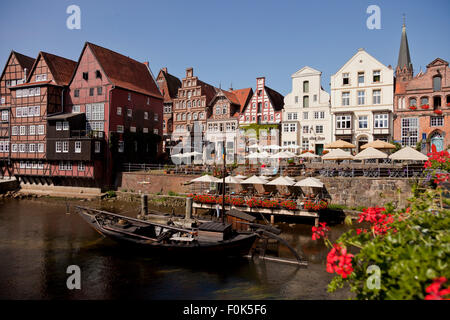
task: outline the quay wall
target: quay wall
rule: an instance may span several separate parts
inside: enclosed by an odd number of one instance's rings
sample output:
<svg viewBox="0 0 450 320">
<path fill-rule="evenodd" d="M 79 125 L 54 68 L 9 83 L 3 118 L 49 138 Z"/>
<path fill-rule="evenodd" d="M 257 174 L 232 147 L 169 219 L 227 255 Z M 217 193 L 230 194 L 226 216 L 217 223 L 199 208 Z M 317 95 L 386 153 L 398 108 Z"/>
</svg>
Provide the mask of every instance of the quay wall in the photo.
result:
<svg viewBox="0 0 450 320">
<path fill-rule="evenodd" d="M 123 173 L 119 173 L 119 178 L 118 191 L 124 191 L 140 193 L 155 193 L 168 194 L 169 191 L 182 194 L 190 192 L 190 186 L 184 184 L 195 178 L 199 177 L 199 175 L 179 175 L 146 173 L 144 172 L 125 172 Z"/>
<path fill-rule="evenodd" d="M 412 196 L 411 188 L 414 180 L 405 178 L 378 178 L 356 177 L 351 178 L 347 177 L 320 177 L 320 180 L 324 183 L 326 192 L 331 200 L 331 203 L 343 205 L 348 207 L 369 206 L 382 206 L 389 202 L 392 202 L 402 207 L 407 205 L 407 199 Z"/>
<path fill-rule="evenodd" d="M 332 203 L 342 205 L 349 207 L 368 206 L 382 206 L 389 202 L 393 202 L 402 206 L 407 205 L 407 199 L 412 195 L 411 191 L 411 187 L 413 183 L 412 179 L 398 178 L 339 177 L 318 177 L 325 185 L 325 192 Z M 118 190 L 139 193 L 154 193 L 167 194 L 171 191 L 181 194 L 190 192 L 190 186 L 184 184 L 199 176 L 191 175 L 151 174 L 143 172 L 131 172 L 129 173 L 122 173 Z"/>
</svg>

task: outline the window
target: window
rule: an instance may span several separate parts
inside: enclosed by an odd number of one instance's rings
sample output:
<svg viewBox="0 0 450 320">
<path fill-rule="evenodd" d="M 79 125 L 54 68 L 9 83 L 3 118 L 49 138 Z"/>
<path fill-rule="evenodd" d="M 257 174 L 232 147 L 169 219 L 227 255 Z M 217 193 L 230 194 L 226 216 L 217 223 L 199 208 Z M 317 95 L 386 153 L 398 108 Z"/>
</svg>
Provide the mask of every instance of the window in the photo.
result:
<svg viewBox="0 0 450 320">
<path fill-rule="evenodd" d="M 158 115 L 156 112 L 154 115 L 154 121 L 158 121 Z"/>
<path fill-rule="evenodd" d="M 381 90 L 373 90 L 373 104 L 380 104 L 381 102 Z"/>
<path fill-rule="evenodd" d="M 303 112 L 303 118 L 304 120 L 308 120 L 308 112 Z"/>
<path fill-rule="evenodd" d="M 62 171 L 71 171 L 72 169 L 72 163 L 69 161 L 60 161 L 59 166 L 59 170 Z"/>
<path fill-rule="evenodd" d="M 148 118 L 148 112 L 144 112 L 144 119 L 147 120 Z"/>
<path fill-rule="evenodd" d="M 433 77 L 433 91 L 441 91 L 441 78 L 440 76 L 437 76 Z"/>
<path fill-rule="evenodd" d="M 68 121 L 64 121 L 63 124 L 63 130 L 65 131 L 69 130 L 69 122 Z"/>
<path fill-rule="evenodd" d="M 11 148 L 12 152 L 18 152 L 18 145 L 16 144 L 12 144 Z"/>
<path fill-rule="evenodd" d="M 428 97 L 423 97 L 419 100 L 421 101 L 421 106 L 426 105 L 428 105 Z"/>
<path fill-rule="evenodd" d="M 143 129 L 143 133 L 148 133 L 148 128 L 144 127 Z"/>
<path fill-rule="evenodd" d="M 76 105 L 72 106 L 72 113 L 79 113 L 81 112 L 80 105 Z"/>
<path fill-rule="evenodd" d="M 26 107 L 21 108 L 22 110 L 22 117 L 27 117 L 28 115 L 28 108 Z"/>
<path fill-rule="evenodd" d="M 79 97 L 79 94 L 80 90 L 79 89 L 75 89 L 74 92 L 74 97 Z"/>
<path fill-rule="evenodd" d="M 63 145 L 63 151 L 64 153 L 68 153 L 69 151 L 69 142 L 67 141 L 63 141 L 62 147 Z"/>
<path fill-rule="evenodd" d="M 351 115 L 342 115 L 336 117 L 336 128 L 339 129 L 351 129 Z"/>
<path fill-rule="evenodd" d="M 373 73 L 373 82 L 376 83 L 380 82 L 380 70 L 374 70 Z"/>
<path fill-rule="evenodd" d="M 20 135 L 26 135 L 26 126 L 20 126 Z"/>
<path fill-rule="evenodd" d="M 81 153 L 81 141 L 75 141 L 75 147 L 74 152 L 77 153 Z"/>
<path fill-rule="evenodd" d="M 37 165 L 39 169 L 44 169 L 44 165 L 42 161 L 38 161 Z"/>
<path fill-rule="evenodd" d="M 44 144 L 43 143 L 39 143 L 38 146 L 38 151 L 39 153 L 43 153 L 44 151 Z"/>
<path fill-rule="evenodd" d="M 102 76 L 100 70 L 96 70 L 96 78 L 100 78 L 101 80 Z"/>
<path fill-rule="evenodd" d="M 13 126 L 12 129 L 12 135 L 18 135 L 19 127 L 17 126 Z"/>
<path fill-rule="evenodd" d="M 349 77 L 349 73 L 343 73 L 342 75 L 343 83 L 342 81 L 343 85 L 348 85 L 350 84 Z"/>
<path fill-rule="evenodd" d="M 132 109 L 127 109 L 127 115 L 128 117 L 132 117 Z"/>
<path fill-rule="evenodd" d="M 431 121 L 431 126 L 434 127 L 439 126 L 443 126 L 444 124 L 444 117 L 442 116 L 432 116 L 430 117 Z"/>
<path fill-rule="evenodd" d="M 29 152 L 31 153 L 35 153 L 36 151 L 36 145 L 34 144 L 29 144 Z"/>
<path fill-rule="evenodd" d="M 62 122 L 58 122 L 60 121 L 56 122 L 56 131 L 61 131 L 62 129 Z"/>
<path fill-rule="evenodd" d="M 119 141 L 118 144 L 118 151 L 119 153 L 123 153 L 124 151 L 124 143 L 123 141 Z"/>
<path fill-rule="evenodd" d="M 38 125 L 38 133 L 39 135 L 43 135 L 44 133 L 44 125 Z"/>
<path fill-rule="evenodd" d="M 309 96 L 303 96 L 303 107 L 305 108 L 309 107 Z"/>
<path fill-rule="evenodd" d="M 128 101 L 131 101 L 131 93 L 128 93 Z"/>
<path fill-rule="evenodd" d="M 290 132 L 296 132 L 297 130 L 297 124 L 295 123 L 291 123 L 290 126 Z"/>
<path fill-rule="evenodd" d="M 117 125 L 117 130 L 115 130 L 119 133 L 123 133 L 124 131 L 124 126 L 122 125 Z"/>
<path fill-rule="evenodd" d="M 150 103 L 150 99 L 151 98 L 147 97 L 147 105 L 151 104 Z"/>
<path fill-rule="evenodd" d="M 18 107 L 16 109 L 16 116 L 17 118 L 22 117 L 22 108 Z"/>
<path fill-rule="evenodd" d="M 349 105 L 350 103 L 350 93 L 348 92 L 343 92 L 342 95 L 342 105 L 345 106 Z"/>
<path fill-rule="evenodd" d="M 303 91 L 304 93 L 308 93 L 309 91 L 309 81 L 303 81 Z"/>
<path fill-rule="evenodd" d="M 364 72 L 358 72 L 358 85 L 364 84 Z"/>
<path fill-rule="evenodd" d="M 321 134 L 323 134 L 323 125 L 316 125 L 316 133 Z"/>
<path fill-rule="evenodd" d="M 121 116 L 119 115 L 122 115 L 122 108 L 121 107 L 117 107 L 117 113 L 116 111 L 117 115 Z"/>
<path fill-rule="evenodd" d="M 84 80 L 88 80 L 88 72 L 83 72 L 82 76 Z"/>
<path fill-rule="evenodd" d="M 94 88 L 89 88 L 89 96 L 94 96 Z"/>
<path fill-rule="evenodd" d="M 77 170 L 80 172 L 84 172 L 85 170 L 85 164 L 82 162 L 78 162 Z"/>
<path fill-rule="evenodd" d="M 132 126 L 130 128 L 130 132 L 135 133 L 136 131 L 136 127 Z"/>
<path fill-rule="evenodd" d="M 359 116 L 358 119 L 359 128 L 362 129 L 367 129 L 368 127 L 368 116 Z"/>
<path fill-rule="evenodd" d="M 305 125 L 304 127 L 303 125 L 303 133 L 305 134 L 309 133 L 309 126 Z"/>
<path fill-rule="evenodd" d="M 100 141 L 95 141 L 95 153 L 100 153 L 101 149 L 101 145 Z"/>
<path fill-rule="evenodd" d="M 409 102 L 409 106 L 416 106 L 417 104 L 417 100 L 414 98 L 410 98 Z"/>
<path fill-rule="evenodd" d="M 388 114 L 375 114 L 375 118 L 374 127 L 377 128 L 387 128 L 389 127 L 388 122 L 389 117 Z"/>
<path fill-rule="evenodd" d="M 47 79 L 47 75 L 45 74 L 37 74 L 36 77 L 35 81 L 38 82 L 42 81 L 46 81 Z"/>
<path fill-rule="evenodd" d="M 309 140 L 304 138 L 302 140 L 302 150 L 309 150 Z"/>
<path fill-rule="evenodd" d="M 102 95 L 102 87 L 97 87 L 97 95 Z"/>
<path fill-rule="evenodd" d="M 419 131 L 418 124 L 418 118 L 403 118 L 402 121 L 401 125 L 401 129 L 402 145 L 405 146 L 415 147 L 418 140 L 418 135 Z"/>
<path fill-rule="evenodd" d="M 364 105 L 365 103 L 365 91 L 358 91 L 358 105 Z"/>
<path fill-rule="evenodd" d="M 2 110 L 1 115 L 1 120 L 6 122 L 6 120 L 7 122 L 9 118 L 9 114 L 8 110 Z"/>
<path fill-rule="evenodd" d="M 29 135 L 35 135 L 36 133 L 36 126 L 34 125 L 30 125 L 29 130 Z"/>
<path fill-rule="evenodd" d="M 56 153 L 61 153 L 62 151 L 62 143 L 59 141 L 56 142 L 56 147 L 55 149 Z"/>
</svg>

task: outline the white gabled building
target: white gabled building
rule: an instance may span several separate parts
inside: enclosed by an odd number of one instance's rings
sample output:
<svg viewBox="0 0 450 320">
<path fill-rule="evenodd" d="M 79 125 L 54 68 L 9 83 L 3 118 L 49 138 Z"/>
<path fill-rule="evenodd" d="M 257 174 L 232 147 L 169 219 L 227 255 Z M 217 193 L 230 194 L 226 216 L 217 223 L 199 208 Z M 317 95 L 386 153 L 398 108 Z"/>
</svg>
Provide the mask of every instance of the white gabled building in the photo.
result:
<svg viewBox="0 0 450 320">
<path fill-rule="evenodd" d="M 305 66 L 291 76 L 292 80 L 292 91 L 285 97 L 284 102 L 282 132 L 282 146 L 296 145 L 301 146 L 301 150 L 312 150 L 317 154 L 322 154 L 325 144 L 331 143 L 332 133 L 330 107 L 330 95 L 321 87 L 321 72 L 310 67 Z"/>
<path fill-rule="evenodd" d="M 392 67 L 387 67 L 372 56 L 363 49 L 359 49 L 331 78 L 331 110 L 333 117 L 333 127 L 334 135 L 333 140 L 341 139 L 355 144 L 358 148 L 363 144 L 377 139 L 388 141 L 392 139 L 393 127 L 393 90 L 394 80 Z"/>
</svg>

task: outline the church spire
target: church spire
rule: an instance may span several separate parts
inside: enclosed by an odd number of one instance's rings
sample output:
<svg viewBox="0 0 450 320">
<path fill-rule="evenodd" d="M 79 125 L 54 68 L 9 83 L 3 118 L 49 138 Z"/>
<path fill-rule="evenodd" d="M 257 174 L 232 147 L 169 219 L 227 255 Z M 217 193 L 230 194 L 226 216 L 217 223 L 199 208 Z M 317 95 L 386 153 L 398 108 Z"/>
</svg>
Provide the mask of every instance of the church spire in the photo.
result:
<svg viewBox="0 0 450 320">
<path fill-rule="evenodd" d="M 403 16 L 403 23 L 402 30 L 401 41 L 398 59 L 397 70 L 402 70 L 406 67 L 412 74 L 413 67 L 412 66 L 409 49 L 406 31 L 405 20 L 405 16 Z"/>
</svg>

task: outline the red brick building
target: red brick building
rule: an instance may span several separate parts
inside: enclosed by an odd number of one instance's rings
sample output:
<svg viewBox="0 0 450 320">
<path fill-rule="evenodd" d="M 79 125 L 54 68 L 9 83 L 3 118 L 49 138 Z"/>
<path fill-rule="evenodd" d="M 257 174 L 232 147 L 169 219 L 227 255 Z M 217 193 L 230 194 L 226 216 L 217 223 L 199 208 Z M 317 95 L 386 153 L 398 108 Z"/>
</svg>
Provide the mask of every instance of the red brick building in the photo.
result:
<svg viewBox="0 0 450 320">
<path fill-rule="evenodd" d="M 147 63 L 142 63 L 118 53 L 91 43 L 86 43 L 81 54 L 69 85 L 67 101 L 65 108 L 65 113 L 84 113 L 86 118 L 85 135 L 103 138 L 103 143 L 97 144 L 94 151 L 104 155 L 104 159 L 90 164 L 103 172 L 104 183 L 111 186 L 114 182 L 112 173 L 119 169 L 123 161 L 132 162 L 154 161 L 162 151 L 162 141 L 163 98 L 152 76 Z"/>
<path fill-rule="evenodd" d="M 419 72 L 415 77 L 413 74 L 413 67 L 411 62 L 405 26 L 403 24 L 398 63 L 396 70 L 394 105 L 394 140 L 400 142 L 403 146 L 407 145 L 415 148 L 420 143 L 422 152 L 429 152 L 433 143 L 438 151 L 449 148 L 450 144 L 450 70 L 447 61 L 437 58 L 427 65 L 425 72 Z"/>
<path fill-rule="evenodd" d="M 5 161 L 0 162 L 3 174 L 14 175 L 23 181 L 30 181 L 63 185 L 75 185 L 109 187 L 114 184 L 114 174 L 124 161 L 131 162 L 154 161 L 162 150 L 161 145 L 163 110 L 163 98 L 151 74 L 148 63 L 142 63 L 105 48 L 90 43 L 86 43 L 77 62 L 43 52 L 40 52 L 32 67 L 20 62 L 29 60 L 12 53 L 3 73 L 0 92 L 4 92 L 3 86 L 7 87 L 6 81 L 16 80 L 16 86 L 8 86 L 9 95 L 5 94 L 5 110 L 10 110 L 8 125 L 10 129 L 10 145 L 7 157 L 3 154 Z M 26 68 L 31 68 L 25 82 L 17 79 L 23 79 L 23 74 Z"/>
<path fill-rule="evenodd" d="M 280 139 L 280 129 L 282 117 L 282 111 L 284 104 L 284 96 L 265 85 L 265 77 L 260 77 L 255 80 L 257 80 L 255 92 L 242 111 L 239 118 L 239 124 L 241 128 L 245 128 L 247 126 L 252 124 L 267 125 L 272 125 L 273 127 L 265 133 L 263 131 L 263 135 L 259 135 L 259 139 L 262 145 L 271 144 L 275 144 L 279 145 Z M 252 144 L 258 141 L 251 142 L 247 140 L 246 144 Z"/>
<path fill-rule="evenodd" d="M 193 68 L 186 68 L 186 77 L 182 79 L 182 86 L 178 90 L 178 97 L 174 99 L 173 120 L 173 129 L 172 140 L 186 139 L 189 135 L 192 139 L 191 141 L 204 141 L 204 136 L 206 129 L 206 122 L 211 113 L 210 102 L 217 92 L 217 88 L 198 79 L 193 73 Z M 194 134 L 198 135 L 194 138 Z"/>
<path fill-rule="evenodd" d="M 174 99 L 178 98 L 178 90 L 181 86 L 181 82 L 180 79 L 168 73 L 167 68 L 162 68 L 159 73 L 157 77 L 157 83 L 161 93 L 164 98 L 163 123 L 162 122 L 163 132 L 163 148 L 166 153 L 170 153 L 171 138 L 173 130 L 173 105 Z"/>
</svg>

